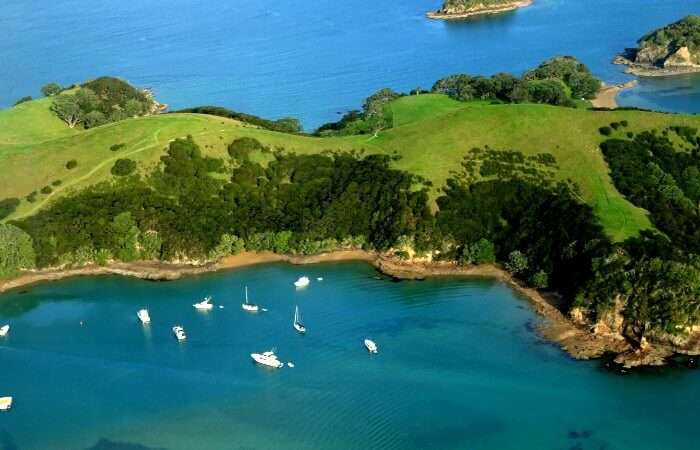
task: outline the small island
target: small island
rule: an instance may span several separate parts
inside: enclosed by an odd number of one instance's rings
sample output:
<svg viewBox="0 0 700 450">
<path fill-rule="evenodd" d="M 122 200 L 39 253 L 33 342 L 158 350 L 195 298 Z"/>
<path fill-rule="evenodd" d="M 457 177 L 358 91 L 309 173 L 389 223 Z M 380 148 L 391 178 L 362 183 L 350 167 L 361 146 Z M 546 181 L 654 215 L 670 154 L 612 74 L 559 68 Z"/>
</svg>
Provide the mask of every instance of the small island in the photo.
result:
<svg viewBox="0 0 700 450">
<path fill-rule="evenodd" d="M 533 0 L 445 0 L 442 7 L 438 10 L 429 12 L 426 14 L 428 18 L 435 19 L 443 19 L 447 20 L 454 19 L 461 19 L 479 15 L 496 14 L 511 11 L 531 4 Z"/>
<path fill-rule="evenodd" d="M 639 39 L 637 48 L 628 48 L 614 60 L 614 64 L 623 64 L 629 66 L 626 72 L 640 76 L 667 76 L 700 72 L 700 16 L 692 15 L 684 18 L 679 21 L 649 33 Z"/>
</svg>

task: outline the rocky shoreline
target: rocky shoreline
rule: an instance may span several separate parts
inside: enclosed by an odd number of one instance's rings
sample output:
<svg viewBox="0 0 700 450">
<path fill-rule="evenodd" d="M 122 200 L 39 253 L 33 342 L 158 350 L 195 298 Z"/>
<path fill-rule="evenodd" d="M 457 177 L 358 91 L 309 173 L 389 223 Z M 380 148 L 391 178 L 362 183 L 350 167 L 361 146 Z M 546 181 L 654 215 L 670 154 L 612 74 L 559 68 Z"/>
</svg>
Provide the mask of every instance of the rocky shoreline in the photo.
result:
<svg viewBox="0 0 700 450">
<path fill-rule="evenodd" d="M 121 263 L 117 262 L 104 266 L 88 266 L 72 269 L 51 269 L 26 271 L 14 279 L 0 283 L 0 293 L 45 281 L 52 281 L 79 276 L 112 275 L 126 276 L 155 281 L 177 280 L 183 277 L 273 262 L 282 262 L 301 265 L 337 261 L 363 261 L 371 264 L 381 272 L 396 279 L 408 279 L 419 280 L 431 277 L 468 277 L 496 279 L 509 285 L 516 291 L 527 298 L 535 311 L 544 319 L 539 325 L 539 331 L 545 339 L 558 345 L 573 358 L 583 360 L 600 358 L 605 355 L 614 354 L 614 363 L 625 368 L 664 365 L 667 359 L 677 353 L 689 355 L 700 355 L 700 332 L 696 345 L 675 345 L 671 342 L 653 345 L 646 343 L 640 348 L 636 348 L 619 333 L 602 324 L 589 324 L 581 317 L 567 317 L 557 308 L 558 298 L 555 294 L 544 294 L 534 289 L 525 287 L 508 273 L 495 265 L 459 266 L 452 262 L 409 262 L 385 255 L 361 250 L 342 250 L 311 256 L 281 255 L 270 252 L 243 252 L 237 255 L 227 257 L 216 263 L 204 264 L 148 262 Z"/>
<path fill-rule="evenodd" d="M 635 62 L 627 57 L 624 55 L 619 55 L 613 60 L 613 64 L 627 66 L 625 73 L 641 77 L 665 77 L 700 73 L 700 65 L 682 65 L 661 67 L 651 64 L 644 64 Z"/>
<path fill-rule="evenodd" d="M 426 13 L 426 16 L 431 19 L 442 20 L 454 20 L 463 19 L 475 16 L 497 14 L 511 11 L 531 5 L 534 1 L 530 0 L 519 0 L 497 6 L 487 6 L 483 5 L 477 8 L 472 8 L 466 11 L 454 12 L 442 10 L 432 11 Z"/>
</svg>

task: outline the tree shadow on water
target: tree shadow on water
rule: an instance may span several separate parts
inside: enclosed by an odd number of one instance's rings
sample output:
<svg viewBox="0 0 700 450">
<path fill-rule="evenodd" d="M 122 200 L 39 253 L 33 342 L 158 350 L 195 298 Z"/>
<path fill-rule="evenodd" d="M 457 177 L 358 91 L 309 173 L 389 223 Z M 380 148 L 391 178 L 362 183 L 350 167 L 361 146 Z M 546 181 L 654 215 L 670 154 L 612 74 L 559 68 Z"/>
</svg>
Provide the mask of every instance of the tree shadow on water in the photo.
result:
<svg viewBox="0 0 700 450">
<path fill-rule="evenodd" d="M 112 441 L 108 439 L 102 438 L 95 445 L 88 448 L 85 450 L 167 450 L 163 448 L 157 448 L 144 446 L 144 445 L 129 443 Z"/>
</svg>

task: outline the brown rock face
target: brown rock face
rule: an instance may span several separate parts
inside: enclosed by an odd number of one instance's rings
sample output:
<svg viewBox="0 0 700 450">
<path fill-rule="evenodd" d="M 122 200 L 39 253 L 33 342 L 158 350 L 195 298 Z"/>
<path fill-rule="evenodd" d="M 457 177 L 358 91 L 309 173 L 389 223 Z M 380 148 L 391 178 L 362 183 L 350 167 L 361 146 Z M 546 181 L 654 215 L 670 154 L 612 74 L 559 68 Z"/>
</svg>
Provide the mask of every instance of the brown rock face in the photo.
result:
<svg viewBox="0 0 700 450">
<path fill-rule="evenodd" d="M 664 62 L 663 66 L 667 68 L 672 67 L 676 67 L 680 66 L 685 67 L 690 67 L 694 66 L 689 48 L 687 47 L 680 47 L 676 52 L 669 55 Z"/>
</svg>

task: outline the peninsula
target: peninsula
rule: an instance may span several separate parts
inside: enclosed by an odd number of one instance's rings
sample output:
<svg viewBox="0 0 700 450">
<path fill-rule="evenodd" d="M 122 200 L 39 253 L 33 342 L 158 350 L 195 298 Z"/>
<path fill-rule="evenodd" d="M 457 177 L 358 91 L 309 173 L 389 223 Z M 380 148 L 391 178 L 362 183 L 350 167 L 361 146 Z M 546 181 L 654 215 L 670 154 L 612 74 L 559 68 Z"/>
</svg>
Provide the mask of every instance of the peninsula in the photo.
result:
<svg viewBox="0 0 700 450">
<path fill-rule="evenodd" d="M 445 0 L 442 6 L 439 10 L 429 12 L 425 15 L 432 19 L 442 19 L 446 20 L 457 19 L 461 19 L 481 15 L 496 14 L 511 11 L 530 5 L 533 0 Z"/>
<path fill-rule="evenodd" d="M 700 354 L 700 278 L 698 208 L 700 201 L 700 118 L 690 115 L 592 108 L 591 101 L 608 93 L 585 65 L 568 55 L 550 59 L 520 76 L 453 74 L 436 81 L 431 89 L 401 93 L 385 88 L 369 96 L 359 109 L 308 134 L 293 117 L 272 120 L 208 105 L 166 114 L 151 114 L 150 100 L 123 80 L 107 77 L 68 87 L 46 85 L 44 98 L 24 101 L 0 114 L 0 254 L 0 291 L 65 276 L 111 273 L 161 280 L 264 261 L 314 262 L 332 259 L 363 259 L 396 278 L 454 275 L 496 277 L 526 293 L 551 325 L 544 334 L 581 359 L 614 352 L 623 366 L 659 364 L 674 353 Z"/>
<path fill-rule="evenodd" d="M 694 15 L 685 17 L 677 22 L 651 32 L 639 39 L 637 48 L 628 48 L 614 60 L 615 64 L 628 65 L 626 72 L 640 76 L 668 76 L 700 72 L 700 16 Z"/>
</svg>

